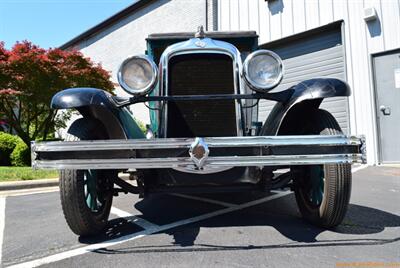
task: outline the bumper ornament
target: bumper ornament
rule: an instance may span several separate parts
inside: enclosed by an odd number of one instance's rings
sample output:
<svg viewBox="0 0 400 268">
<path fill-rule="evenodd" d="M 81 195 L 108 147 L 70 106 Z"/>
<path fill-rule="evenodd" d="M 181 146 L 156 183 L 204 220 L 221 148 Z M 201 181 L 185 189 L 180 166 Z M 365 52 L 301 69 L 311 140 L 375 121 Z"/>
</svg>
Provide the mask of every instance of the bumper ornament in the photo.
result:
<svg viewBox="0 0 400 268">
<path fill-rule="evenodd" d="M 194 163 L 198 169 L 203 169 L 203 167 L 208 157 L 209 153 L 209 149 L 207 144 L 204 140 L 203 138 L 199 138 L 197 137 L 193 143 L 191 145 L 189 151 L 190 158 Z"/>
</svg>

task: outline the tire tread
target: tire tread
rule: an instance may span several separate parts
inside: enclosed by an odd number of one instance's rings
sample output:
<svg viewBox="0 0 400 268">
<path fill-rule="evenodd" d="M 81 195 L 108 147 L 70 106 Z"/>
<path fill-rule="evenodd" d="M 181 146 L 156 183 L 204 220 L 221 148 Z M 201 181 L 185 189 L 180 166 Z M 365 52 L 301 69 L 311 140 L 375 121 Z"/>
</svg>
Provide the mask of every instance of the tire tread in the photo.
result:
<svg viewBox="0 0 400 268">
<path fill-rule="evenodd" d="M 316 210 L 312 210 L 305 203 L 304 197 L 300 192 L 300 190 L 295 190 L 296 198 L 300 211 L 305 219 L 310 222 L 325 228 L 329 228 L 334 227 L 340 224 L 345 216 L 349 202 L 351 193 L 351 164 L 328 164 L 324 165 L 325 175 L 325 183 L 327 183 L 325 190 L 323 204 Z M 334 135 L 341 134 L 342 132 L 339 125 L 334 117 L 327 111 L 320 109 L 314 115 L 312 119 L 313 127 L 315 127 L 315 131 L 322 135 Z"/>
<path fill-rule="evenodd" d="M 63 213 L 67 223 L 70 228 L 76 235 L 87 236 L 96 234 L 102 230 L 106 225 L 111 206 L 111 204 L 107 205 L 103 214 L 102 217 L 95 217 L 86 204 L 83 189 L 83 170 L 61 170 L 59 183 L 60 193 L 60 197 Z M 102 127 L 92 121 L 85 118 L 82 118 L 77 120 L 71 125 L 65 138 L 66 141 L 77 141 L 83 139 L 99 138 L 93 133 L 103 133 L 98 129 Z M 111 198 L 110 204 L 112 201 L 112 196 Z"/>
</svg>

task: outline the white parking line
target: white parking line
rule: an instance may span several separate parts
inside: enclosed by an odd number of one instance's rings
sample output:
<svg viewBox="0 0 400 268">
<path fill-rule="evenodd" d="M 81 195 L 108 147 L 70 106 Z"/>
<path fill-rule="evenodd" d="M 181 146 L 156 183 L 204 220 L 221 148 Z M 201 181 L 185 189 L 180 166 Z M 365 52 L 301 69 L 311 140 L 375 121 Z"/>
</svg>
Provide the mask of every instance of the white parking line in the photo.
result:
<svg viewBox="0 0 400 268">
<path fill-rule="evenodd" d="M 122 218 L 126 218 L 134 216 L 134 215 L 131 214 L 125 211 L 119 209 L 115 207 L 112 207 L 110 213 L 111 213 L 117 216 Z"/>
<path fill-rule="evenodd" d="M 201 197 L 193 196 L 182 194 L 171 194 L 169 195 L 180 197 L 194 200 L 201 201 L 214 204 L 220 205 L 226 207 L 232 207 L 237 205 L 238 204 L 229 203 L 212 199 L 205 198 Z"/>
<path fill-rule="evenodd" d="M 146 220 L 137 216 L 131 214 L 125 211 L 119 209 L 115 207 L 112 207 L 110 212 L 116 216 L 124 218 L 129 219 L 129 221 L 141 227 L 146 230 L 150 230 L 154 229 L 159 228 L 159 225 L 157 225 Z"/>
<path fill-rule="evenodd" d="M 130 241 L 149 235 L 159 232 L 178 227 L 184 225 L 201 221 L 210 218 L 225 214 L 267 202 L 287 195 L 291 193 L 290 191 L 285 191 L 273 195 L 249 202 L 231 207 L 226 208 L 198 216 L 164 225 L 159 226 L 158 228 L 145 230 L 140 232 L 127 235 L 105 242 L 90 245 L 64 252 L 56 254 L 35 260 L 23 263 L 18 264 L 10 267 L 36 267 L 42 265 L 51 263 L 76 256 L 95 251 L 97 249 L 110 247 L 115 245 Z"/>
<path fill-rule="evenodd" d="M 364 164 L 366 165 L 362 165 L 357 167 L 352 168 L 352 173 L 354 173 L 359 171 L 368 167 L 368 165 Z"/>
<path fill-rule="evenodd" d="M 0 197 L 0 266 L 2 266 L 2 252 L 3 236 L 5 224 L 5 210 L 6 198 L 4 197 Z"/>
</svg>

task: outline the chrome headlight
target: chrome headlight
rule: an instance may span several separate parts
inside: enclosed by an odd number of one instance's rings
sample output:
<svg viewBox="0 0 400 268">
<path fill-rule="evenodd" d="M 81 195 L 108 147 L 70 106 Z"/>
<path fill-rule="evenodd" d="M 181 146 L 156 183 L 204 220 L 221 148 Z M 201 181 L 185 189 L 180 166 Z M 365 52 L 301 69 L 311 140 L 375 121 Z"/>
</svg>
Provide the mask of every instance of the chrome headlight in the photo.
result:
<svg viewBox="0 0 400 268">
<path fill-rule="evenodd" d="M 130 94 L 137 95 L 144 95 L 150 92 L 154 87 L 157 81 L 157 68 L 154 62 L 148 57 L 144 55 L 134 56 L 124 60 L 119 69 L 118 74 L 118 81 L 121 86 L 124 90 Z"/>
<path fill-rule="evenodd" d="M 257 91 L 262 92 L 268 91 L 278 85 L 282 79 L 284 70 L 282 61 L 280 57 L 272 51 L 266 50 L 259 50 L 252 53 L 248 56 L 244 62 L 243 73 L 245 79 L 250 88 Z"/>
</svg>

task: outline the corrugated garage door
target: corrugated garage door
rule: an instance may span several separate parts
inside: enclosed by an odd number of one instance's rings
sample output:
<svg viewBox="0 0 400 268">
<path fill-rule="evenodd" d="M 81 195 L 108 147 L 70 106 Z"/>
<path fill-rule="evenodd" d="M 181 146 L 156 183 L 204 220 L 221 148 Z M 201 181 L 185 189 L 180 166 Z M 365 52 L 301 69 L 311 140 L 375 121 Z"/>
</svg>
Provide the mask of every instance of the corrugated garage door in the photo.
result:
<svg viewBox="0 0 400 268">
<path fill-rule="evenodd" d="M 316 34 L 309 34 L 304 37 L 299 36 L 288 42 L 284 40 L 263 45 L 261 47 L 276 52 L 283 60 L 285 68 L 285 74 L 282 82 L 274 91 L 284 90 L 297 83 L 307 79 L 322 77 L 330 77 L 345 80 L 345 60 L 340 27 L 337 27 L 321 31 Z M 338 121 L 342 129 L 345 133 L 349 133 L 349 122 L 348 101 L 346 97 L 337 97 L 325 99 L 320 107 L 331 112 Z M 261 101 L 259 111 L 259 121 L 264 121 L 275 103 L 271 101 Z"/>
</svg>

